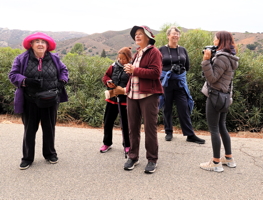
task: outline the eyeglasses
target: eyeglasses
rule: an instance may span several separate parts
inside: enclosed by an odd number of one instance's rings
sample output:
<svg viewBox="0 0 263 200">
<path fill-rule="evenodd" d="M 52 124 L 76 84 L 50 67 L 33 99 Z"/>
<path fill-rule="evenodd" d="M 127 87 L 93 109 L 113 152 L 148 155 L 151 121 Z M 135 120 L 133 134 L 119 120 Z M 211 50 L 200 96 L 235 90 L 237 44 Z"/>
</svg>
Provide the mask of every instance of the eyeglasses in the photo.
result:
<svg viewBox="0 0 263 200">
<path fill-rule="evenodd" d="M 180 33 L 170 33 L 170 35 L 175 36 L 180 36 Z"/>
</svg>

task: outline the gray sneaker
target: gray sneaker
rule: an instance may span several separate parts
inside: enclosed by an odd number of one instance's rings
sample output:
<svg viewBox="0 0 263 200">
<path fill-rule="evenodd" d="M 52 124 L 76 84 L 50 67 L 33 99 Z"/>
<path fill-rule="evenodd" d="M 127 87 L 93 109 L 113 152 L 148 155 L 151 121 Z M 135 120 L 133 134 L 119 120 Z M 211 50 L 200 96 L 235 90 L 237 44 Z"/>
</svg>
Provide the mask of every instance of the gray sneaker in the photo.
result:
<svg viewBox="0 0 263 200">
<path fill-rule="evenodd" d="M 139 162 L 138 160 L 127 159 L 129 160 L 124 164 L 124 170 L 133 170 L 136 165 L 140 163 Z"/>
<path fill-rule="evenodd" d="M 220 158 L 220 160 L 223 166 L 224 165 L 225 165 L 231 168 L 235 168 L 236 166 L 236 164 L 234 158 L 228 159 L 224 158 L 226 157 L 224 156 Z"/>
<path fill-rule="evenodd" d="M 150 174 L 154 173 L 156 169 L 157 165 L 157 163 L 152 162 L 148 162 L 148 163 L 145 168 L 144 172 Z"/>
</svg>

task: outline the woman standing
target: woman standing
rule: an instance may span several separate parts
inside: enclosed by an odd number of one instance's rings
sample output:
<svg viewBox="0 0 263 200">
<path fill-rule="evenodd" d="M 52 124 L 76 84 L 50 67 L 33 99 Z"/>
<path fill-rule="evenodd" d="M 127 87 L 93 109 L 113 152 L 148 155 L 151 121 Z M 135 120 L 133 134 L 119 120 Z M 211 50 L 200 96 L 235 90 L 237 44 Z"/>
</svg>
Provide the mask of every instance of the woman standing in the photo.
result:
<svg viewBox="0 0 263 200">
<path fill-rule="evenodd" d="M 193 101 L 188 88 L 186 77 L 186 71 L 188 71 L 190 67 L 188 54 L 185 48 L 178 45 L 178 43 L 180 36 L 180 30 L 176 27 L 170 27 L 166 32 L 168 39 L 168 45 L 163 46 L 159 49 L 163 56 L 162 61 L 163 66 L 161 79 L 164 91 L 164 119 L 165 131 L 166 135 L 165 137 L 166 141 L 171 141 L 173 137 L 172 115 L 173 105 L 174 100 L 176 105 L 180 124 L 182 129 L 183 135 L 187 137 L 186 141 L 190 142 L 194 142 L 200 144 L 204 144 L 205 140 L 201 139 L 195 135 L 193 130 L 190 116 L 193 106 Z"/>
<path fill-rule="evenodd" d="M 65 65 L 60 60 L 57 54 L 51 53 L 49 52 L 55 49 L 56 45 L 55 41 L 49 36 L 40 32 L 38 32 L 26 37 L 23 42 L 23 46 L 27 51 L 17 56 L 14 61 L 12 68 L 9 74 L 9 79 L 17 88 L 15 93 L 14 108 L 16 113 L 22 113 L 22 120 L 24 125 L 23 154 L 22 161 L 20 165 L 20 169 L 28 169 L 34 160 L 35 150 L 35 139 L 39 124 L 40 121 L 41 123 L 43 134 L 43 144 L 42 153 L 45 159 L 52 164 L 59 162 L 55 148 L 55 127 L 59 102 L 66 102 L 68 99 L 64 86 L 64 84 L 68 82 L 68 71 Z M 56 99 L 53 104 L 43 108 L 46 105 L 36 105 L 36 94 L 43 91 L 47 91 L 50 90 L 58 91 L 59 96 L 57 101 Z"/>
<path fill-rule="evenodd" d="M 208 84 L 209 90 L 215 90 L 226 93 L 230 93 L 232 88 L 231 82 L 233 78 L 234 72 L 238 66 L 238 62 L 239 58 L 235 55 L 236 53 L 235 48 L 235 44 L 231 33 L 224 31 L 217 32 L 214 38 L 214 45 L 218 47 L 215 55 L 210 63 L 211 57 L 211 49 L 205 49 L 202 64 L 202 68 L 203 72 Z M 211 93 L 206 102 L 206 116 L 208 124 L 209 129 L 211 134 L 211 138 L 213 151 L 213 158 L 208 162 L 200 164 L 200 167 L 205 170 L 220 172 L 224 171 L 222 164 L 232 168 L 237 166 L 232 156 L 231 145 L 231 139 L 229 134 L 226 128 L 226 120 L 227 112 L 217 111 L 214 106 L 211 100 Z M 220 136 L 221 136 L 225 150 L 225 156 L 220 158 L 221 141 Z"/>
<path fill-rule="evenodd" d="M 160 77 L 162 64 L 161 61 L 162 57 L 158 49 L 154 45 L 155 42 L 153 32 L 146 26 L 134 26 L 131 30 L 130 34 L 131 36 L 139 47 L 134 57 L 132 64 L 125 64 L 125 71 L 131 75 L 128 83 L 126 89 L 128 95 L 127 102 L 127 106 L 130 142 L 131 145 L 129 153 L 129 159 L 124 165 L 124 170 L 132 170 L 139 162 L 139 154 L 141 121 L 143 117 L 145 135 L 145 139 L 146 157 L 148 161 L 144 173 L 154 173 L 157 167 L 158 153 L 157 127 L 158 107 L 158 96 L 163 93 L 162 87 L 160 81 Z"/>
<path fill-rule="evenodd" d="M 112 64 L 108 69 L 104 75 L 102 79 L 103 83 L 107 86 L 109 90 L 105 91 L 112 94 L 106 99 L 107 102 L 104 117 L 104 132 L 103 145 L 100 149 L 100 153 L 104 153 L 111 149 L 112 141 L 112 131 L 114 124 L 119 112 L 121 119 L 121 123 L 123 134 L 123 139 L 124 153 L 127 154 L 130 148 L 129 134 L 126 105 L 127 105 L 126 100 L 127 95 L 126 94 L 126 86 L 129 79 L 129 75 L 124 71 L 124 65 L 131 62 L 132 58 L 132 54 L 130 48 L 126 47 L 122 47 L 118 52 L 117 61 Z"/>
</svg>

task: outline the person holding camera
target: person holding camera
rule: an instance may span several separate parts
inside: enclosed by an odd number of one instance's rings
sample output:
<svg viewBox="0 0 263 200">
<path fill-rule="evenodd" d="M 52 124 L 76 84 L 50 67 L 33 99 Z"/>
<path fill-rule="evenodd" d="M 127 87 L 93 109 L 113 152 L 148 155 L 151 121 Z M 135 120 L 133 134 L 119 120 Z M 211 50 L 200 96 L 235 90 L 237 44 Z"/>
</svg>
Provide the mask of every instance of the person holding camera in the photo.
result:
<svg viewBox="0 0 263 200">
<path fill-rule="evenodd" d="M 213 49 L 207 47 L 204 51 L 203 60 L 201 64 L 203 73 L 205 77 L 209 88 L 208 97 L 206 101 L 206 116 L 209 129 L 211 134 L 211 138 L 213 153 L 213 158 L 209 162 L 201 163 L 200 168 L 210 171 L 221 172 L 225 171 L 221 165 L 225 165 L 231 168 L 237 167 L 232 155 L 231 148 L 231 139 L 226 127 L 226 120 L 227 112 L 228 108 L 231 103 L 232 99 L 231 95 L 233 86 L 232 83 L 234 72 L 237 68 L 239 59 L 236 55 L 234 39 L 233 40 L 232 34 L 226 31 L 220 31 L 215 34 L 214 41 L 214 46 L 217 47 L 217 50 L 214 57 L 211 57 L 211 50 L 213 54 Z M 219 92 L 224 93 L 223 95 L 228 93 L 229 98 L 224 100 L 227 106 L 222 106 L 227 108 L 223 110 L 217 108 L 221 101 L 217 101 L 221 99 L 219 97 L 215 103 L 212 99 L 216 96 L 213 94 L 219 94 Z M 221 142 L 221 138 L 225 149 L 225 155 L 220 158 Z"/>
<path fill-rule="evenodd" d="M 171 141 L 173 137 L 173 128 L 172 117 L 173 103 L 174 101 L 177 107 L 177 111 L 183 135 L 187 137 L 186 141 L 200 144 L 204 144 L 205 140 L 201 139 L 195 135 L 192 126 L 190 115 L 193 108 L 194 103 L 189 91 L 186 78 L 186 71 L 188 71 L 190 67 L 188 54 L 185 48 L 178 45 L 178 43 L 180 36 L 180 31 L 177 27 L 173 26 L 168 29 L 166 33 L 168 40 L 168 44 L 159 48 L 159 49 L 162 54 L 162 63 L 163 65 L 161 78 L 162 84 L 164 91 L 164 98 L 162 102 L 159 103 L 163 106 L 164 122 L 166 136 L 165 137 L 165 141 Z"/>
<path fill-rule="evenodd" d="M 115 121 L 119 112 L 121 119 L 121 123 L 123 135 L 123 139 L 124 153 L 127 154 L 130 148 L 129 133 L 127 115 L 126 105 L 127 105 L 126 101 L 126 97 L 127 97 L 125 88 L 129 79 L 129 75 L 124 71 L 124 65 L 131 62 L 132 58 L 132 54 L 130 48 L 126 47 L 122 47 L 118 52 L 117 61 L 112 64 L 107 70 L 102 79 L 102 82 L 109 88 L 105 93 L 107 103 L 104 115 L 104 133 L 103 144 L 100 149 L 100 153 L 104 153 L 111 149 L 112 141 L 112 130 L 114 125 L 114 121 Z"/>
<path fill-rule="evenodd" d="M 29 168 L 34 161 L 35 151 L 35 143 L 36 133 L 41 122 L 43 137 L 43 145 L 42 152 L 43 156 L 49 163 L 54 164 L 58 162 L 58 158 L 55 148 L 55 126 L 57 118 L 57 112 L 59 103 L 68 101 L 68 97 L 64 86 L 68 81 L 68 69 L 61 61 L 56 53 L 51 53 L 56 47 L 55 41 L 49 36 L 41 32 L 37 32 L 26 37 L 23 41 L 23 46 L 27 51 L 17 56 L 14 61 L 9 76 L 10 82 L 17 87 L 16 89 L 14 103 L 14 113 L 22 113 L 22 121 L 24 125 L 23 152 L 22 161 L 19 168 L 22 170 Z M 41 94 L 53 94 L 53 92 L 56 94 L 54 98 L 48 97 L 41 100 L 37 97 Z"/>
<path fill-rule="evenodd" d="M 131 29 L 130 34 L 134 41 L 139 46 L 131 64 L 125 64 L 125 71 L 131 75 L 126 88 L 127 96 L 127 106 L 129 129 L 130 129 L 129 133 L 131 146 L 128 156 L 130 157 L 124 165 L 124 170 L 133 170 L 135 166 L 139 163 L 139 153 L 141 133 L 141 124 L 143 119 L 145 135 L 145 139 L 146 157 L 148 161 L 144 171 L 146 173 L 154 173 L 157 167 L 158 153 L 157 123 L 158 115 L 158 103 L 159 95 L 163 94 L 163 90 L 161 85 L 160 78 L 162 65 L 161 60 L 162 56 L 158 49 L 154 45 L 155 41 L 154 36 L 149 27 L 145 26 L 135 26 Z"/>
</svg>

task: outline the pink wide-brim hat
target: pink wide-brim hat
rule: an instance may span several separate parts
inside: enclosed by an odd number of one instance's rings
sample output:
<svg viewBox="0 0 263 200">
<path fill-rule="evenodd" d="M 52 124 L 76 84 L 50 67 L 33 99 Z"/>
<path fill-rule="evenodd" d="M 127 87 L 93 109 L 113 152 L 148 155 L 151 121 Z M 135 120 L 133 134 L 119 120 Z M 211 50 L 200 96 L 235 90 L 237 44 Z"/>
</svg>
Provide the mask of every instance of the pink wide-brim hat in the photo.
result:
<svg viewBox="0 0 263 200">
<path fill-rule="evenodd" d="M 41 39 L 47 41 L 48 45 L 48 46 L 47 50 L 50 51 L 54 50 L 56 48 L 56 44 L 54 40 L 52 39 L 54 38 L 52 38 L 46 34 L 44 33 L 39 32 L 32 34 L 28 36 L 24 39 L 23 44 L 24 48 L 27 49 L 27 50 L 31 48 L 31 41 L 38 39 Z"/>
</svg>

